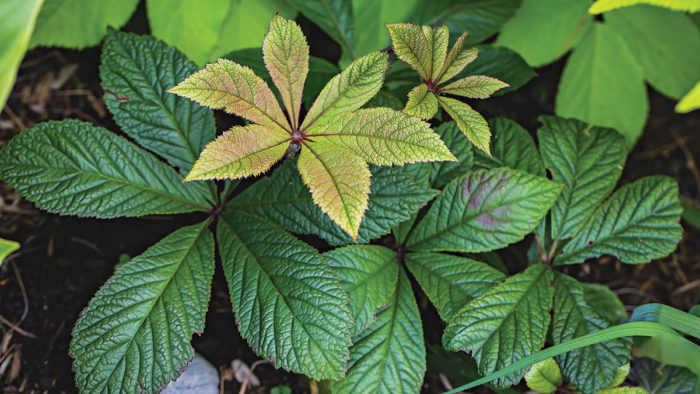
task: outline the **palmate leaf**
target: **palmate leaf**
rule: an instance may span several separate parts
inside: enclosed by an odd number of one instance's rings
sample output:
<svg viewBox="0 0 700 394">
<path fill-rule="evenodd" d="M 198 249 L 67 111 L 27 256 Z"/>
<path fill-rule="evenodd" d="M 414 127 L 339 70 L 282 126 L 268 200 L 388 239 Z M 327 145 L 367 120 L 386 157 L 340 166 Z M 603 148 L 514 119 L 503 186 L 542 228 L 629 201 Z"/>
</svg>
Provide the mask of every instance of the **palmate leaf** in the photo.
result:
<svg viewBox="0 0 700 394">
<path fill-rule="evenodd" d="M 84 392 L 122 392 L 126 393 L 157 392 L 181 372 L 194 353 L 190 343 L 192 334 L 203 331 L 214 269 L 214 241 L 206 222 L 177 230 L 120 268 L 96 294 L 80 317 L 73 331 L 70 353 L 75 360 L 73 366 L 77 386 Z"/>
<path fill-rule="evenodd" d="M 154 214 L 170 214 L 197 211 L 206 211 L 211 207 L 205 184 L 182 184 L 182 178 L 169 166 L 125 139 L 102 128 L 76 120 L 64 120 L 41 123 L 15 137 L 0 152 L 0 177 L 37 206 L 50 212 L 68 215 L 105 218 Z"/>
<path fill-rule="evenodd" d="M 344 375 L 353 323 L 347 294 L 340 285 L 338 278 L 318 252 L 275 225 L 252 214 L 238 211 L 225 213 L 217 225 L 217 239 L 237 324 L 242 335 L 256 352 L 280 367 L 296 372 L 303 373 L 313 379 L 341 379 Z"/>
<path fill-rule="evenodd" d="M 682 232 L 680 221 L 681 208 L 678 198 L 678 186 L 676 181 L 671 178 L 663 176 L 650 176 L 638 180 L 619 189 L 595 211 L 590 219 L 579 233 L 564 247 L 562 255 L 556 258 L 555 264 L 573 264 L 582 262 L 586 259 L 608 254 L 614 256 L 623 262 L 632 264 L 648 262 L 653 259 L 665 257 L 673 251 L 680 239 Z"/>
<path fill-rule="evenodd" d="M 528 131 L 512 120 L 505 118 L 493 118 L 489 120 L 489 125 L 492 133 L 491 144 L 491 156 L 480 150 L 474 151 L 474 167 L 477 169 L 492 169 L 505 166 L 511 168 L 521 170 L 537 176 L 544 176 L 545 172 L 543 164 L 534 142 Z"/>
<path fill-rule="evenodd" d="M 510 277 L 504 282 L 494 287 L 479 297 L 472 300 L 456 313 L 443 334 L 443 345 L 446 349 L 454 351 L 463 350 L 472 350 L 481 375 L 487 375 L 533 353 L 541 349 L 544 343 L 550 319 L 549 310 L 552 304 L 553 291 L 551 286 L 552 272 L 546 265 L 538 264 L 528 268 L 522 273 Z M 506 387 L 517 383 L 523 377 L 525 369 L 498 379 L 496 387 Z"/>
</svg>

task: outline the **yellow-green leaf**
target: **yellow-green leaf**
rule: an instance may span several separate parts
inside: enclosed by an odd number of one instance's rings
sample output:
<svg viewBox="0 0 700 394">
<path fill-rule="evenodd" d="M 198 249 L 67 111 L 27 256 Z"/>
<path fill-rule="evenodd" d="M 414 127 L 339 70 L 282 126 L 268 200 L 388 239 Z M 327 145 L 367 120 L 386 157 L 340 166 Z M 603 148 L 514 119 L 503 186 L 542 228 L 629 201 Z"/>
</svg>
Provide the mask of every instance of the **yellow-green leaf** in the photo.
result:
<svg viewBox="0 0 700 394">
<path fill-rule="evenodd" d="M 169 92 L 182 96 L 214 109 L 222 108 L 229 112 L 269 128 L 292 130 L 273 93 L 264 81 L 249 68 L 226 59 L 220 58 L 218 62 L 209 64 L 203 69 L 191 75 L 176 86 L 170 89 Z"/>
<path fill-rule="evenodd" d="M 301 126 L 301 130 L 324 125 L 336 115 L 345 112 L 353 111 L 359 108 L 372 98 L 379 90 L 383 83 L 388 64 L 388 54 L 379 52 L 372 52 L 355 60 L 343 71 L 331 79 L 319 94 L 307 114 Z"/>
<path fill-rule="evenodd" d="M 368 206 L 371 174 L 365 161 L 348 150 L 322 142 L 306 142 L 302 148 L 298 163 L 298 168 L 304 182 L 310 189 L 314 203 L 347 233 L 356 239 L 361 221 Z"/>
<path fill-rule="evenodd" d="M 326 142 L 333 145 L 343 147 L 370 163 L 380 165 L 388 165 L 435 161 L 453 161 L 457 160 L 450 152 L 438 135 L 432 131 L 429 124 L 407 114 L 387 108 L 367 108 L 339 115 L 332 119 L 324 129 L 315 128 L 319 133 L 306 135 L 310 140 L 316 142 Z"/>
<path fill-rule="evenodd" d="M 430 119 L 435 115 L 438 109 L 438 101 L 434 94 L 430 92 L 426 84 L 422 84 L 413 88 L 409 93 L 406 105 L 402 111 L 407 114 L 423 119 Z"/>
<path fill-rule="evenodd" d="M 528 387 L 535 392 L 544 394 L 556 391 L 563 383 L 563 377 L 559 367 L 553 358 L 549 358 L 540 362 L 533 364 L 524 376 Z"/>
<path fill-rule="evenodd" d="M 432 60 L 430 44 L 424 34 L 423 29 L 419 26 L 407 23 L 386 24 L 393 44 L 395 54 L 412 68 L 420 74 L 423 79 L 427 80 L 431 80 L 432 74 Z"/>
<path fill-rule="evenodd" d="M 245 126 L 236 126 L 231 129 L 206 146 L 184 181 L 211 179 L 232 179 L 246 177 L 263 173 L 283 156 L 288 146 L 285 142 L 290 141 L 290 136 L 287 132 L 277 129 L 269 129 L 259 125 L 252 124 Z"/>
<path fill-rule="evenodd" d="M 455 43 L 449 53 L 445 61 L 434 82 L 437 84 L 450 79 L 460 73 L 466 66 L 477 58 L 479 49 L 475 48 L 464 49 L 464 42 L 468 32 L 464 32 Z"/>
<path fill-rule="evenodd" d="M 676 104 L 675 111 L 679 113 L 685 113 L 690 112 L 696 109 L 700 108 L 700 81 Z"/>
<path fill-rule="evenodd" d="M 270 23 L 269 30 L 263 42 L 263 52 L 265 65 L 274 83 L 281 95 L 284 104 L 290 117 L 291 122 L 294 127 L 298 126 L 303 87 L 309 70 L 309 47 L 300 27 L 293 21 L 287 20 L 277 14 Z"/>
<path fill-rule="evenodd" d="M 428 26 L 422 26 L 423 34 L 425 36 L 428 46 L 428 54 L 430 61 L 430 81 L 439 71 L 445 62 L 447 54 L 447 50 L 449 42 L 449 29 L 444 25 L 439 28 L 432 28 Z"/>
<path fill-rule="evenodd" d="M 472 143 L 478 148 L 490 155 L 490 139 L 491 133 L 487 122 L 478 112 L 474 110 L 467 104 L 455 99 L 441 96 L 437 98 L 442 107 L 453 119 L 457 124 L 459 128 Z"/>
<path fill-rule="evenodd" d="M 1 266 L 5 258 L 15 251 L 20 248 L 20 244 L 14 241 L 0 238 L 0 266 Z"/>
<path fill-rule="evenodd" d="M 675 11 L 682 11 L 695 12 L 700 10 L 700 1 L 696 0 L 598 0 L 589 8 L 589 13 L 594 14 L 598 14 L 619 8 L 640 4 L 648 4 L 668 8 Z"/>
<path fill-rule="evenodd" d="M 475 75 L 457 80 L 440 89 L 440 92 L 471 98 L 489 98 L 495 91 L 509 86 L 508 84 L 495 78 L 482 75 Z"/>
</svg>

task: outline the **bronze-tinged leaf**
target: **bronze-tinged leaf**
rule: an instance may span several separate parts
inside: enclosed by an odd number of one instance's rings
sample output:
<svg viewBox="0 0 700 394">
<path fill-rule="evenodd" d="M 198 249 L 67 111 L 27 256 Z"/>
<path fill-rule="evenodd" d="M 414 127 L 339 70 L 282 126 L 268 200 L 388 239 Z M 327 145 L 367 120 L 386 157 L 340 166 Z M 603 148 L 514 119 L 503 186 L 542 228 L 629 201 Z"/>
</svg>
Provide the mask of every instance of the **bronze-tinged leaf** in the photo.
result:
<svg viewBox="0 0 700 394">
<path fill-rule="evenodd" d="M 431 80 L 433 75 L 432 51 L 422 27 L 408 23 L 395 23 L 386 25 L 390 35 L 394 49 L 396 55 L 413 69 L 418 72 L 424 80 Z"/>
<path fill-rule="evenodd" d="M 440 89 L 440 93 L 446 93 L 471 98 L 479 98 L 484 99 L 490 97 L 495 91 L 509 86 L 508 84 L 495 78 L 482 75 L 474 75 L 454 81 Z"/>
<path fill-rule="evenodd" d="M 464 42 L 467 32 L 464 32 L 456 42 L 450 51 L 442 67 L 434 81 L 435 84 L 439 84 L 452 78 L 461 72 L 466 66 L 477 58 L 479 49 L 475 48 L 464 49 Z"/>
<path fill-rule="evenodd" d="M 490 155 L 490 129 L 485 119 L 476 111 L 467 104 L 455 99 L 439 95 L 438 100 L 441 105 L 457 124 L 459 128 L 472 143 L 478 148 Z"/>
<path fill-rule="evenodd" d="M 431 61 L 430 76 L 430 80 L 433 80 L 442 67 L 446 59 L 449 42 L 449 29 L 444 25 L 438 28 L 434 28 L 427 26 L 422 26 L 423 33 L 427 41 L 429 54 Z"/>
<path fill-rule="evenodd" d="M 438 101 L 434 94 L 431 92 L 426 84 L 422 84 L 413 88 L 408 95 L 408 100 L 402 112 L 426 120 L 432 118 L 437 113 L 438 107 Z"/>
</svg>

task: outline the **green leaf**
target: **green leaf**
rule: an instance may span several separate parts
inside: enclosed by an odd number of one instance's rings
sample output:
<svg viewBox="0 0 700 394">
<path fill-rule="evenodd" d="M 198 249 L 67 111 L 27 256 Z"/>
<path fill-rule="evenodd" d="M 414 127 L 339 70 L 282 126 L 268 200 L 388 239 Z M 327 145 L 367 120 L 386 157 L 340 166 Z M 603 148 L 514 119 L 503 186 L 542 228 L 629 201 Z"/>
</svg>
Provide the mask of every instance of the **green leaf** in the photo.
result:
<svg viewBox="0 0 700 394">
<path fill-rule="evenodd" d="M 690 91 L 686 93 L 684 97 L 678 102 L 675 108 L 675 112 L 682 113 L 687 113 L 699 108 L 700 108 L 700 81 L 695 84 L 695 85 Z"/>
<path fill-rule="evenodd" d="M 626 137 L 628 146 L 632 146 L 641 134 L 648 111 L 648 102 L 641 68 L 631 51 L 621 37 L 608 24 L 594 23 L 593 28 L 589 30 L 568 60 L 562 75 L 556 100 L 555 111 L 558 116 L 576 118 L 594 125 L 614 128 Z"/>
<path fill-rule="evenodd" d="M 648 4 L 660 7 L 665 7 L 677 11 L 682 11 L 695 12 L 700 10 L 700 4 L 695 0 L 597 0 L 590 8 L 589 12 L 592 14 L 597 14 L 620 8 L 638 4 Z"/>
<path fill-rule="evenodd" d="M 287 0 L 291 5 L 319 27 L 340 45 L 342 49 L 350 59 L 355 59 L 354 46 L 354 28 L 353 5 L 351 0 Z"/>
<path fill-rule="evenodd" d="M 614 388 L 622 384 L 626 379 L 629 373 L 632 364 L 628 363 L 619 367 L 615 369 L 613 376 L 613 380 L 609 387 L 609 388 Z"/>
<path fill-rule="evenodd" d="M 214 139 L 215 135 L 214 117 L 212 111 L 186 99 L 169 94 L 166 90 L 191 74 L 197 71 L 197 67 L 180 52 L 151 37 L 124 33 L 110 29 L 103 45 L 100 72 L 103 88 L 112 94 L 104 94 L 104 101 L 107 107 L 114 116 L 115 121 L 125 133 L 145 148 L 165 158 L 169 163 L 186 171 L 190 170 L 194 162 L 206 144 Z"/>
<path fill-rule="evenodd" d="M 496 91 L 509 86 L 507 84 L 495 78 L 482 75 L 474 75 L 468 77 L 456 80 L 441 88 L 440 87 L 440 92 L 456 95 L 469 98 L 479 98 L 484 99 L 489 97 Z"/>
<path fill-rule="evenodd" d="M 405 62 L 413 69 L 418 72 L 423 79 L 427 81 L 432 81 L 434 76 L 438 73 L 446 56 L 446 51 L 448 43 L 449 32 L 446 28 L 435 30 L 427 26 L 420 26 L 408 23 L 387 24 L 388 29 L 396 56 Z M 431 39 L 439 37 L 439 53 L 442 55 L 442 59 L 434 59 L 434 43 Z"/>
<path fill-rule="evenodd" d="M 254 215 L 238 211 L 223 214 L 217 226 L 218 245 L 236 320 L 241 335 L 260 356 L 273 362 L 275 366 L 306 375 L 313 379 L 339 379 L 344 376 L 352 325 L 348 296 L 339 283 L 338 278 L 318 252 L 275 225 Z"/>
<path fill-rule="evenodd" d="M 14 84 L 17 71 L 26 51 L 34 25 L 37 16 L 44 0 L 30 0 L 27 1 L 3 2 L 0 6 L 0 15 L 5 15 L 2 28 L 0 30 L 0 70 L 4 70 L 0 76 L 0 108 L 4 107 L 7 98 Z"/>
<path fill-rule="evenodd" d="M 463 177 L 455 179 L 447 185 L 425 216 L 408 237 L 407 244 L 410 250 L 431 251 L 446 251 L 479 252 L 498 249 L 520 240 L 534 229 L 552 205 L 560 190 L 560 185 L 546 179 L 516 170 L 502 168 L 489 171 L 474 171 Z"/>
<path fill-rule="evenodd" d="M 686 368 L 669 365 L 647 358 L 634 358 L 634 365 L 630 374 L 632 379 L 647 390 L 652 394 L 692 394 L 697 393 L 700 388 L 700 379 Z"/>
<path fill-rule="evenodd" d="M 477 48 L 471 48 L 465 49 L 465 40 L 469 32 L 464 31 L 454 44 L 436 77 L 434 82 L 438 84 L 451 79 L 462 71 L 465 67 L 476 59 L 479 52 Z"/>
<path fill-rule="evenodd" d="M 700 52 L 690 48 L 700 48 L 700 32 L 689 17 L 681 13 L 646 5 L 638 5 L 609 12 L 605 14 L 605 23 L 623 38 L 635 59 L 641 67 L 645 79 L 656 89 L 667 96 L 678 99 L 688 92 L 700 78 Z"/>
<path fill-rule="evenodd" d="M 355 242 L 348 234 L 344 232 L 313 203 L 310 193 L 301 180 L 293 160 L 284 163 L 268 178 L 261 179 L 233 199 L 228 205 L 229 209 L 246 211 L 265 217 L 292 232 L 303 234 L 313 234 L 319 236 L 333 245 L 347 245 Z M 417 186 L 402 167 L 371 167 L 372 181 L 369 204 L 358 233 L 357 243 L 364 243 L 389 233 L 392 226 L 409 219 L 410 215 L 416 212 L 436 195 L 435 191 Z"/>
<path fill-rule="evenodd" d="M 663 176 L 649 176 L 624 186 L 617 191 L 598 208 L 578 235 L 571 240 L 563 249 L 563 255 L 556 259 L 555 265 L 581 263 L 586 259 L 608 254 L 615 256 L 622 262 L 634 264 L 643 263 L 669 255 L 675 248 L 681 237 L 682 229 L 679 223 L 680 219 L 681 209 L 678 199 L 678 185 L 674 179 Z"/>
<path fill-rule="evenodd" d="M 700 229 L 700 209 L 696 206 L 694 202 L 685 200 L 681 201 L 682 211 L 682 218 L 686 224 L 696 228 L 696 229 Z"/>
<path fill-rule="evenodd" d="M 627 320 L 628 316 L 625 307 L 616 294 L 607 287 L 603 285 L 592 283 L 580 283 L 584 293 L 585 303 L 589 306 L 609 322 L 615 324 L 619 322 Z"/>
<path fill-rule="evenodd" d="M 7 257 L 12 253 L 20 248 L 20 244 L 14 241 L 5 239 L 0 237 L 0 266 L 2 266 L 3 260 Z"/>
<path fill-rule="evenodd" d="M 624 138 L 614 130 L 590 126 L 574 119 L 564 119 L 548 116 L 542 116 L 538 118 L 544 124 L 538 131 L 540 151 L 545 167 L 551 172 L 553 180 L 565 185 L 552 210 L 551 219 L 551 235 L 554 240 L 574 237 L 584 225 L 598 206 L 613 190 L 621 174 L 627 153 Z"/>
<path fill-rule="evenodd" d="M 348 363 L 348 370 L 344 380 L 332 384 L 333 392 L 382 393 L 416 393 L 420 391 L 426 367 L 426 357 L 420 313 L 414 297 L 410 282 L 404 271 L 400 270 L 396 290 L 392 295 L 386 307 L 377 312 L 377 320 L 359 336 L 353 338 L 354 345 L 350 348 L 350 359 Z"/>
<path fill-rule="evenodd" d="M 138 4 L 138 0 L 106 0 L 98 2 L 90 0 L 75 0 L 71 1 L 59 0 L 45 0 L 37 18 L 29 45 L 29 49 L 39 46 L 58 46 L 76 49 L 80 49 L 98 44 L 107 31 L 107 25 L 118 29 L 127 22 Z"/>
<path fill-rule="evenodd" d="M 427 163 L 421 163 L 417 165 L 430 166 L 430 171 L 429 177 L 430 185 L 435 189 L 442 189 L 444 186 L 455 178 L 465 175 L 471 168 L 473 160 L 472 145 L 464 140 L 463 135 L 455 122 L 445 122 L 436 128 L 435 132 L 439 134 L 442 140 L 448 148 L 458 160 L 458 162 L 450 161 L 446 161 Z"/>
<path fill-rule="evenodd" d="M 612 382 L 615 369 L 627 363 L 630 358 L 630 340 L 623 338 L 598 343 L 557 356 L 556 359 L 565 377 L 579 389 L 586 393 L 593 393 L 600 389 L 609 387 Z M 552 319 L 552 337 L 555 344 L 561 344 L 580 336 L 598 331 L 610 326 L 609 322 L 604 319 L 592 308 L 585 301 L 583 288 L 576 279 L 561 273 L 555 273 L 554 282 L 554 305 Z"/>
<path fill-rule="evenodd" d="M 491 135 L 488 124 L 481 114 L 474 110 L 467 104 L 455 99 L 443 96 L 439 96 L 438 101 L 443 108 L 457 124 L 459 128 L 474 146 L 490 155 L 490 137 Z"/>
<path fill-rule="evenodd" d="M 468 258 L 438 253 L 422 252 L 411 252 L 406 255 L 406 265 L 436 308 L 442 319 L 447 322 L 452 321 L 453 315 L 474 298 L 478 297 L 505 279 L 505 275 L 501 272 L 484 263 Z"/>
<path fill-rule="evenodd" d="M 492 169 L 504 166 L 524 171 L 539 176 L 545 176 L 544 167 L 536 148 L 533 140 L 528 131 L 512 120 L 505 118 L 493 118 L 489 120 L 489 125 L 492 133 L 491 142 L 491 156 L 479 150 L 474 152 L 474 167 L 478 169 Z"/>
<path fill-rule="evenodd" d="M 41 208 L 54 213 L 92 217 L 106 218 L 155 214 L 170 214 L 197 211 L 207 211 L 210 207 L 205 184 L 183 186 L 181 177 L 171 168 L 146 151 L 138 148 L 124 138 L 99 127 L 76 120 L 64 120 L 41 123 L 13 138 L 0 152 L 0 177 L 21 194 Z"/>
<path fill-rule="evenodd" d="M 438 102 L 436 96 L 431 92 L 429 92 L 427 85 L 421 84 L 411 90 L 408 95 L 408 100 L 403 110 L 404 113 L 426 120 L 432 118 L 437 113 L 438 107 Z"/>
<path fill-rule="evenodd" d="M 341 284 L 350 296 L 350 307 L 355 325 L 352 333 L 355 337 L 375 322 L 377 310 L 381 307 L 387 305 L 395 293 L 399 269 L 399 264 L 396 252 L 381 246 L 371 245 L 350 245 L 342 248 L 338 248 L 324 254 L 328 259 L 330 266 L 340 278 Z"/>
<path fill-rule="evenodd" d="M 361 55 L 386 47 L 390 42 L 390 37 L 386 28 L 385 24 L 405 21 L 410 15 L 412 11 L 420 0 L 383 1 L 369 0 L 352 0 L 352 5 L 355 23 L 354 46 L 356 55 Z"/>
<path fill-rule="evenodd" d="M 177 230 L 120 268 L 95 295 L 76 323 L 70 348 L 77 387 L 85 392 L 118 392 L 131 393 L 160 391 L 172 378 L 177 377 L 194 355 L 190 342 L 193 334 L 203 332 L 214 270 L 214 241 L 206 222 Z"/>
<path fill-rule="evenodd" d="M 528 387 L 532 390 L 538 393 L 551 393 L 557 390 L 563 383 L 563 378 L 559 367 L 553 358 L 549 358 L 540 362 L 533 364 L 524 376 Z"/>
<path fill-rule="evenodd" d="M 499 90 L 494 95 L 505 94 L 521 87 L 537 74 L 534 71 L 523 59 L 519 54 L 510 49 L 503 47 L 498 47 L 491 45 L 481 45 L 476 47 L 478 50 L 479 56 L 458 74 L 457 78 L 463 78 L 472 75 L 487 75 L 506 83 L 510 86 Z"/>
<path fill-rule="evenodd" d="M 539 67 L 550 63 L 559 58 L 576 45 L 582 36 L 591 26 L 593 19 L 587 12 L 593 0 L 524 0 L 514 17 L 505 24 L 497 40 L 497 44 L 512 49 L 518 53 L 533 67 Z"/>
<path fill-rule="evenodd" d="M 480 374 L 486 375 L 538 351 L 544 344 L 550 318 L 549 311 L 552 304 L 551 271 L 547 266 L 539 264 L 528 268 L 522 273 L 513 276 L 471 301 L 456 313 L 452 321 L 445 330 L 443 337 L 443 345 L 446 349 L 454 351 L 473 351 L 473 358 L 478 362 Z M 518 383 L 525 373 L 524 369 L 497 380 L 496 386 L 503 388 Z"/>
</svg>

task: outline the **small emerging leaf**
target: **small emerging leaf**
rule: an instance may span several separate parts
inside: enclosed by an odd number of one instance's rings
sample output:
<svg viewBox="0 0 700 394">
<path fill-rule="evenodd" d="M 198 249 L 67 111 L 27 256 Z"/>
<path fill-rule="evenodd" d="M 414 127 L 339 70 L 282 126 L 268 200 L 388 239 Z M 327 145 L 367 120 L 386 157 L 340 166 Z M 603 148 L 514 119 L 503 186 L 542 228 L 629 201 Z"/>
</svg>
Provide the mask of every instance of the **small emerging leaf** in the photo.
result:
<svg viewBox="0 0 700 394">
<path fill-rule="evenodd" d="M 474 110 L 467 104 L 452 98 L 440 96 L 438 100 L 442 107 L 453 119 L 472 144 L 486 153 L 490 155 L 490 139 L 491 133 L 488 124 L 481 114 Z"/>
<path fill-rule="evenodd" d="M 464 42 L 468 32 L 464 32 L 455 43 L 449 53 L 444 63 L 442 68 L 435 79 L 435 83 L 438 84 L 447 81 L 460 73 L 465 67 L 476 59 L 479 52 L 477 48 L 464 49 Z"/>
<path fill-rule="evenodd" d="M 413 88 L 409 93 L 406 105 L 402 111 L 407 114 L 426 120 L 432 118 L 436 113 L 438 109 L 438 102 L 436 96 L 431 92 L 429 90 L 427 85 L 422 84 Z"/>
<path fill-rule="evenodd" d="M 495 78 L 481 75 L 475 75 L 457 80 L 445 86 L 440 89 L 441 92 L 471 98 L 489 98 L 495 91 L 509 86 L 509 85 Z"/>
<path fill-rule="evenodd" d="M 528 387 L 535 392 L 545 394 L 555 392 L 563 383 L 563 378 L 559 367 L 553 358 L 549 358 L 540 362 L 533 364 L 524 376 Z"/>
</svg>

